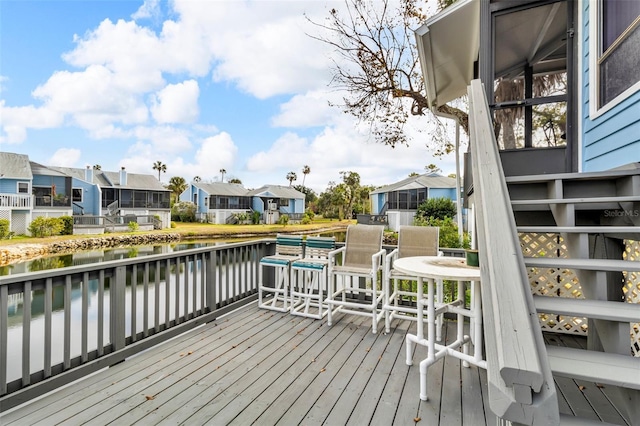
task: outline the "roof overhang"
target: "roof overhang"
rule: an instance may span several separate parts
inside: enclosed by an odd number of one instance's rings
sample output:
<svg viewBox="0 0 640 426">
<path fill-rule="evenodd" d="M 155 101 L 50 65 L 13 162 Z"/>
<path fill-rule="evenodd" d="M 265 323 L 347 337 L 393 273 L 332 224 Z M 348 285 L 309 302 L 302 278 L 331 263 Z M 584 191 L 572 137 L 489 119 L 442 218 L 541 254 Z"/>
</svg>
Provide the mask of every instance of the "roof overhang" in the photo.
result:
<svg viewBox="0 0 640 426">
<path fill-rule="evenodd" d="M 418 51 L 428 101 L 431 108 L 436 108 L 464 95 L 470 82 L 474 77 L 474 62 L 478 59 L 480 16 L 479 0 L 460 0 L 431 18 L 422 26 L 415 31 Z"/>
</svg>

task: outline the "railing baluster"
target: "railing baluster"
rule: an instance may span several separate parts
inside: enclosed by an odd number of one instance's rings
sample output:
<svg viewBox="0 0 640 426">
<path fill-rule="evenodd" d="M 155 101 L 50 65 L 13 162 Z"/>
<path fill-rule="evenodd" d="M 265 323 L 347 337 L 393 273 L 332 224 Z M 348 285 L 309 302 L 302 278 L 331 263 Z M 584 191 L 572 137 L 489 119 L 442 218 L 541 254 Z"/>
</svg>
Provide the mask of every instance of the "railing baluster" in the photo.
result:
<svg viewBox="0 0 640 426">
<path fill-rule="evenodd" d="M 154 279 L 155 286 L 154 295 L 154 328 L 157 334 L 160 330 L 160 321 L 159 317 L 160 313 L 160 278 L 161 264 L 160 260 L 155 262 Z"/>
<path fill-rule="evenodd" d="M 190 258 L 188 254 L 184 258 L 185 267 L 184 270 L 184 320 L 188 320 L 190 318 L 189 311 L 189 288 L 190 282 L 189 278 L 190 274 L 190 267 L 189 269 L 190 262 Z"/>
<path fill-rule="evenodd" d="M 149 316 L 149 275 L 150 271 L 149 262 L 145 262 L 144 266 L 143 289 L 144 287 L 143 294 L 143 336 L 146 337 L 149 335 L 149 326 L 148 322 Z"/>
<path fill-rule="evenodd" d="M 65 278 L 64 297 L 64 340 L 63 347 L 64 359 L 63 363 L 65 370 L 69 369 L 71 365 L 70 359 L 71 349 L 71 296 L 72 290 L 71 275 L 67 275 Z"/>
<path fill-rule="evenodd" d="M 31 325 L 31 299 L 32 301 L 31 287 L 32 281 L 28 281 L 24 283 L 23 296 L 22 341 L 22 384 L 25 386 L 30 384 L 30 347 Z"/>
<path fill-rule="evenodd" d="M 175 260 L 176 264 L 175 265 L 175 306 L 174 304 L 175 310 L 175 325 L 180 324 L 180 314 L 179 310 L 180 304 L 180 266 L 181 264 L 179 256 Z"/>
<path fill-rule="evenodd" d="M 104 285 L 105 277 L 104 270 L 100 270 L 98 277 L 98 314 L 97 318 L 98 322 L 97 337 L 97 352 L 98 356 L 102 356 L 104 353 Z"/>
<path fill-rule="evenodd" d="M 130 327 L 130 331 L 131 341 L 136 342 L 137 318 L 137 265 L 132 265 L 131 280 L 130 288 L 131 300 L 131 304 Z"/>
<path fill-rule="evenodd" d="M 47 278 L 45 282 L 44 303 L 44 377 L 51 377 L 51 363 L 52 341 L 52 319 L 53 289 L 52 278 Z"/>
<path fill-rule="evenodd" d="M 115 268 L 115 276 L 111 279 L 110 286 L 110 331 L 112 347 L 115 352 L 125 347 L 126 341 L 125 319 L 126 313 L 125 295 L 126 293 L 126 274 L 127 270 L 126 266 L 120 266 Z"/>
<path fill-rule="evenodd" d="M 2 285 L 0 288 L 0 394 L 5 394 L 7 391 L 7 370 L 8 342 L 8 286 Z"/>
<path fill-rule="evenodd" d="M 169 328 L 170 324 L 170 292 L 171 260 L 167 259 L 166 263 L 165 274 L 165 329 Z"/>
<path fill-rule="evenodd" d="M 81 345 L 81 357 L 83 363 L 87 361 L 88 357 L 88 305 L 89 305 L 88 301 L 89 297 L 88 286 L 89 276 L 88 272 L 84 272 L 81 284 L 82 286 L 82 312 Z"/>
</svg>

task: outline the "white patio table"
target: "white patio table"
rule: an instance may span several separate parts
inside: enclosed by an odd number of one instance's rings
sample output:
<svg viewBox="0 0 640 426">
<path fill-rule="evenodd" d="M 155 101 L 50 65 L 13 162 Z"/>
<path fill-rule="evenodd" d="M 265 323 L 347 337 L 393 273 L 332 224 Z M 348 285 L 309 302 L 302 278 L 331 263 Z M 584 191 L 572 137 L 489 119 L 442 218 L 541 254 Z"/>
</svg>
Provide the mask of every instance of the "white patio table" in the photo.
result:
<svg viewBox="0 0 640 426">
<path fill-rule="evenodd" d="M 412 355 L 414 344 L 419 344 L 428 347 L 428 357 L 420 362 L 420 396 L 421 400 L 427 401 L 427 368 L 445 355 L 453 356 L 462 360 L 465 368 L 472 364 L 486 369 L 486 360 L 482 360 L 482 312 L 480 292 L 480 268 L 468 266 L 464 258 L 433 256 L 402 257 L 394 262 L 394 268 L 409 275 L 415 276 L 418 282 L 417 297 L 418 310 L 417 335 L 408 334 L 406 340 L 406 359 L 407 365 L 413 365 Z M 457 336 L 455 341 L 447 345 L 436 344 L 436 316 L 447 312 L 457 313 Z M 436 303 L 434 281 L 439 279 L 457 281 L 457 299 L 449 303 Z M 465 287 L 464 282 L 471 282 L 471 300 L 468 309 L 465 303 Z M 470 318 L 470 336 L 464 334 L 464 317 Z M 425 339 L 423 321 L 425 304 L 427 308 L 427 336 Z M 423 292 L 423 283 L 426 278 L 428 285 L 428 293 L 425 299 Z M 470 340 L 474 345 L 473 355 L 468 355 L 468 344 Z"/>
</svg>

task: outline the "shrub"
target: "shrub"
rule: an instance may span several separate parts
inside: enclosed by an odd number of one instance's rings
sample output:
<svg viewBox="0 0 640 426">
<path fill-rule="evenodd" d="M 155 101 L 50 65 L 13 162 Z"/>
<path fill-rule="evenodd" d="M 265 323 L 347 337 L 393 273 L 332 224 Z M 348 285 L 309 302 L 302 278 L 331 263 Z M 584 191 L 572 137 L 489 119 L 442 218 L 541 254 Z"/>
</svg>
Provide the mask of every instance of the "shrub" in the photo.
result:
<svg viewBox="0 0 640 426">
<path fill-rule="evenodd" d="M 281 215 L 279 218 L 277 223 L 280 225 L 287 225 L 289 222 L 289 216 L 287 215 Z"/>
<path fill-rule="evenodd" d="M 35 237 L 46 237 L 54 235 L 59 235 L 63 229 L 63 222 L 58 218 L 49 218 L 40 216 L 33 220 L 29 226 L 28 229 L 31 235 Z"/>
<path fill-rule="evenodd" d="M 428 219 L 426 219 L 416 216 L 414 220 L 414 224 L 420 226 L 435 226 L 439 228 L 439 247 L 444 248 L 470 248 L 470 239 L 468 233 L 464 233 L 462 242 L 459 238 L 457 224 L 449 217 L 442 219 L 437 219 L 432 217 Z"/>
<path fill-rule="evenodd" d="M 63 216 L 59 218 L 61 220 L 63 228 L 62 227 L 61 235 L 73 235 L 73 217 L 71 216 Z"/>
<path fill-rule="evenodd" d="M 432 217 L 438 219 L 453 218 L 456 214 L 457 211 L 455 203 L 450 199 L 445 197 L 441 197 L 437 198 L 431 198 L 425 201 L 418 206 L 416 214 L 416 217 L 421 217 L 425 219 Z"/>
<path fill-rule="evenodd" d="M 131 221 L 128 223 L 128 227 L 130 232 L 134 232 L 139 230 L 139 224 L 136 222 Z"/>
<path fill-rule="evenodd" d="M 171 210 L 171 220 L 177 220 L 183 222 L 196 222 L 196 215 L 195 217 L 196 210 L 196 205 L 191 202 L 179 202 L 174 204 Z"/>
<path fill-rule="evenodd" d="M 9 236 L 10 228 L 10 221 L 6 219 L 0 219 L 0 239 L 4 239 L 8 237 Z"/>
<path fill-rule="evenodd" d="M 170 227 L 172 228 L 176 228 L 177 226 L 175 222 L 173 221 L 170 222 Z"/>
<path fill-rule="evenodd" d="M 251 214 L 251 220 L 252 224 L 256 225 L 260 223 L 261 215 L 262 214 L 258 211 L 254 210 Z"/>
</svg>

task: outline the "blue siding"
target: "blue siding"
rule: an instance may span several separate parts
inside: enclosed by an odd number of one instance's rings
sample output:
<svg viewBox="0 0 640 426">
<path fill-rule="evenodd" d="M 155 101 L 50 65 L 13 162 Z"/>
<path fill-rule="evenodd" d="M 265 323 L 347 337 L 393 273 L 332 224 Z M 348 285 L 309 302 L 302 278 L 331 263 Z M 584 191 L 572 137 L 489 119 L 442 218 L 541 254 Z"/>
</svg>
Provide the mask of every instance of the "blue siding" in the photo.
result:
<svg viewBox="0 0 640 426">
<path fill-rule="evenodd" d="M 100 215 L 101 207 L 101 193 L 97 185 L 81 180 L 72 177 L 72 188 L 81 188 L 83 192 L 83 202 L 75 202 L 75 204 L 84 207 L 84 214 Z"/>
<path fill-rule="evenodd" d="M 261 213 L 264 213 L 265 206 L 261 198 L 256 196 L 257 197 L 253 197 L 252 202 L 252 206 L 253 210 L 257 211 Z"/>
<path fill-rule="evenodd" d="M 455 188 L 429 188 L 428 193 L 428 198 L 438 198 L 443 197 L 448 198 L 454 201 L 456 200 L 456 193 Z"/>
<path fill-rule="evenodd" d="M 0 180 L 0 193 L 9 194 L 17 194 L 17 186 L 18 182 L 23 182 L 30 183 L 29 180 L 4 178 Z M 24 195 L 30 195 L 29 193 Z"/>
<path fill-rule="evenodd" d="M 586 172 L 606 170 L 634 162 L 640 161 L 640 92 L 637 91 L 620 103 L 608 111 L 592 120 L 590 116 L 590 80 L 589 57 L 590 51 L 589 40 L 590 34 L 589 9 L 592 3 L 584 0 L 582 12 L 583 23 L 582 30 L 582 43 L 584 55 L 581 59 L 583 85 L 581 89 L 582 97 L 582 170 Z"/>
</svg>

